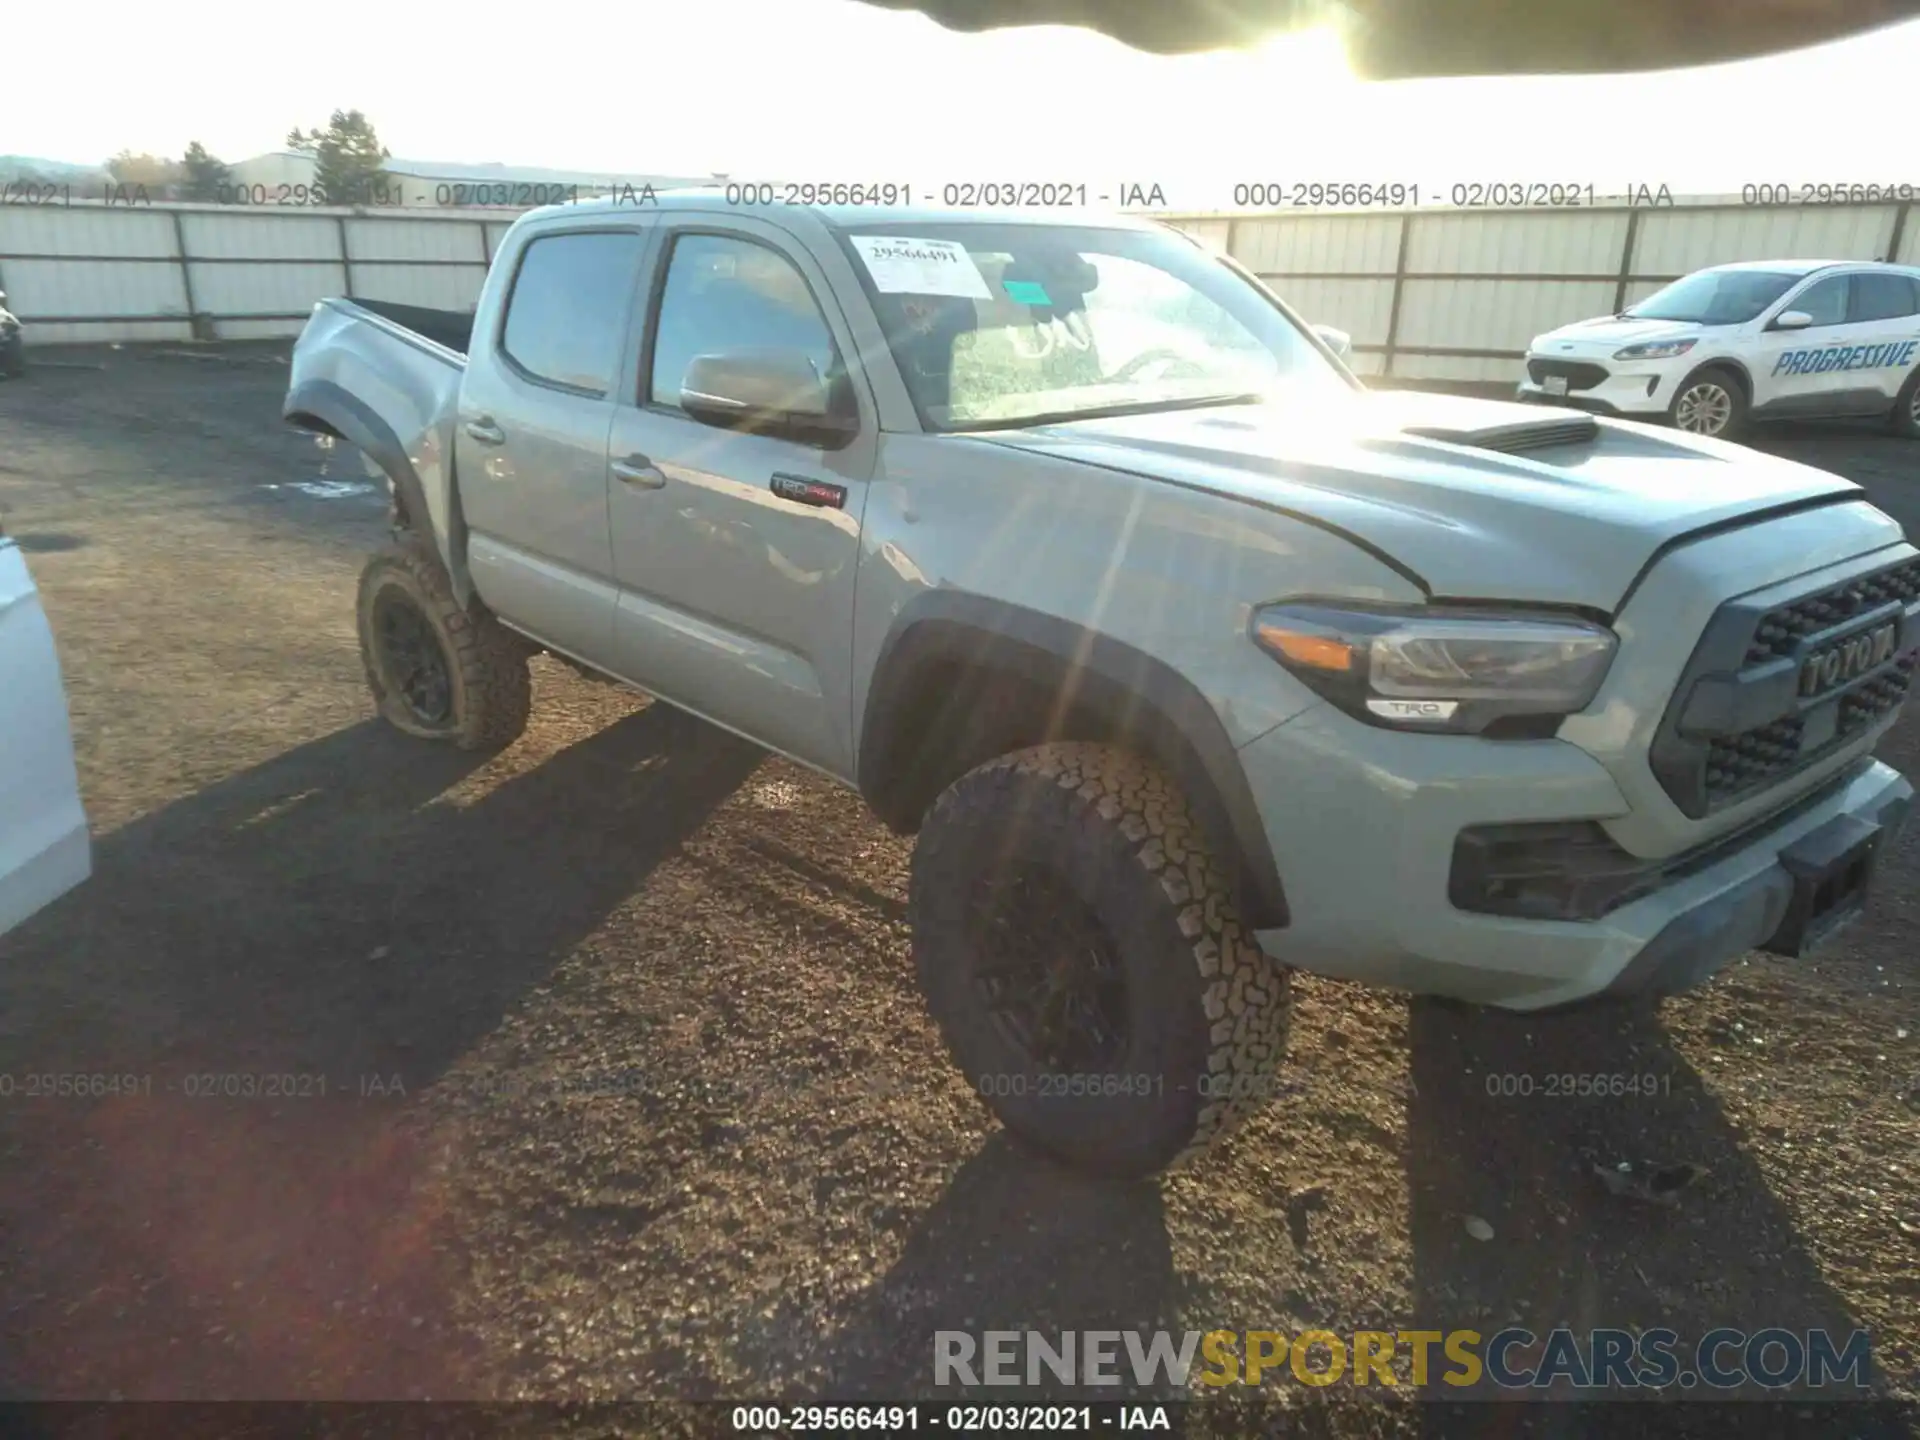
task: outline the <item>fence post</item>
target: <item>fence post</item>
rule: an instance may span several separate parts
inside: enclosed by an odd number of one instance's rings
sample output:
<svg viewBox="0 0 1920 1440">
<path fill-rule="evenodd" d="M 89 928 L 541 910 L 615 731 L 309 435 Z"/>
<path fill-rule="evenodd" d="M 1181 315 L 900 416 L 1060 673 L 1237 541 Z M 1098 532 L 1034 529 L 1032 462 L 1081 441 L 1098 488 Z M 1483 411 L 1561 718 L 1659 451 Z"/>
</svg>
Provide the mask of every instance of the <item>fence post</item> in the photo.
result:
<svg viewBox="0 0 1920 1440">
<path fill-rule="evenodd" d="M 1414 222 L 1414 212 L 1410 209 L 1402 212 L 1384 354 L 1383 359 L 1382 378 L 1392 378 L 1395 359 L 1410 233 Z"/>
<path fill-rule="evenodd" d="M 1894 223 L 1889 241 L 1887 254 L 1884 258 L 1887 263 L 1900 264 L 1899 256 L 1905 229 L 1912 206 L 1912 201 L 1901 202 L 1896 212 Z"/>
<path fill-rule="evenodd" d="M 1633 262 L 1641 209 L 1635 205 L 1629 209 L 1612 310 L 1616 315 L 1624 309 L 1629 278 L 1633 272 Z"/>
<path fill-rule="evenodd" d="M 343 273 L 346 298 L 353 299 L 353 276 L 346 219 L 345 215 L 336 215 L 336 225 L 340 257 Z"/>
<path fill-rule="evenodd" d="M 215 341 L 218 337 L 212 318 L 201 313 L 198 306 L 192 281 L 190 259 L 181 211 L 175 207 L 170 213 L 188 315 L 191 339 L 198 341 Z"/>
</svg>

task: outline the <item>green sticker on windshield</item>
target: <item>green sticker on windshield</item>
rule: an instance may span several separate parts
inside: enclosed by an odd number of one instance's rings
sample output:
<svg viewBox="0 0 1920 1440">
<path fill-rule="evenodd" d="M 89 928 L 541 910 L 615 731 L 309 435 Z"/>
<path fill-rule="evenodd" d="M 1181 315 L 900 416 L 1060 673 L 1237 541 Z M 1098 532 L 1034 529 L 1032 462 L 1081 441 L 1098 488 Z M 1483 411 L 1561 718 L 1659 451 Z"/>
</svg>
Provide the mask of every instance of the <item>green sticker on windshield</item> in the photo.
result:
<svg viewBox="0 0 1920 1440">
<path fill-rule="evenodd" d="M 1005 280 L 1003 286 L 1009 298 L 1017 303 L 1030 306 L 1050 306 L 1052 302 L 1044 286 L 1038 282 L 1018 280 Z"/>
</svg>

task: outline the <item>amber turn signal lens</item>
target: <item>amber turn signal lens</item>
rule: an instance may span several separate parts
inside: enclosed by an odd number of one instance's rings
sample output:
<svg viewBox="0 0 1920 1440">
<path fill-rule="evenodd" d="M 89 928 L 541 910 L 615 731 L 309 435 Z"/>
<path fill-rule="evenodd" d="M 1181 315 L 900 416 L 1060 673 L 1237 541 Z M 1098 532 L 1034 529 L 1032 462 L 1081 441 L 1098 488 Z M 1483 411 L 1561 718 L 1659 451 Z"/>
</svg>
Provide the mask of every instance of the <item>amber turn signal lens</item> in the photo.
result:
<svg viewBox="0 0 1920 1440">
<path fill-rule="evenodd" d="M 1355 650 L 1352 646 L 1339 639 L 1287 630 L 1270 621 L 1258 624 L 1257 633 L 1262 644 L 1290 661 L 1316 669 L 1331 672 L 1349 672 L 1353 670 Z"/>
</svg>

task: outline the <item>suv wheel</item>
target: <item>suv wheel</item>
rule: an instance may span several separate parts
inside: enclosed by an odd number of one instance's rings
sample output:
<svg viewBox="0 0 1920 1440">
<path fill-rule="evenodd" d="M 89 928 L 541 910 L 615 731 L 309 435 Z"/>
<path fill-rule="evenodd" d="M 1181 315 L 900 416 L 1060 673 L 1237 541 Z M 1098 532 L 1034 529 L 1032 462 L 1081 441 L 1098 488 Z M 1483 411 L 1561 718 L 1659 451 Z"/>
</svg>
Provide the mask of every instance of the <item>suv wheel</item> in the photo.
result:
<svg viewBox="0 0 1920 1440">
<path fill-rule="evenodd" d="M 1892 427 L 1895 433 L 1908 438 L 1920 438 L 1920 367 L 1916 367 L 1914 373 L 1910 375 L 1901 390 L 1890 417 Z"/>
<path fill-rule="evenodd" d="M 1196 1156 L 1269 1099 L 1288 1028 L 1289 973 L 1261 950 L 1238 918 L 1225 868 L 1211 852 L 1180 791 L 1161 769 L 1133 754 L 1098 744 L 1057 742 L 996 759 L 963 776 L 938 799 L 921 831 L 911 865 L 910 910 L 916 970 L 934 1016 L 967 1082 L 1018 1139 L 1077 1168 L 1113 1178 L 1146 1175 Z"/>
<path fill-rule="evenodd" d="M 1738 440 L 1746 432 L 1749 406 L 1744 388 L 1734 376 L 1726 370 L 1709 368 L 1688 376 L 1676 391 L 1668 413 L 1669 422 L 1677 429 L 1715 439 Z"/>
<path fill-rule="evenodd" d="M 402 542 L 376 553 L 363 569 L 358 596 L 358 634 L 369 688 L 384 719 L 412 736 L 449 742 L 464 750 L 500 749 L 523 733 L 531 711 L 531 691 L 525 648 L 489 615 L 471 613 L 458 604 L 442 564 L 419 543 Z"/>
</svg>

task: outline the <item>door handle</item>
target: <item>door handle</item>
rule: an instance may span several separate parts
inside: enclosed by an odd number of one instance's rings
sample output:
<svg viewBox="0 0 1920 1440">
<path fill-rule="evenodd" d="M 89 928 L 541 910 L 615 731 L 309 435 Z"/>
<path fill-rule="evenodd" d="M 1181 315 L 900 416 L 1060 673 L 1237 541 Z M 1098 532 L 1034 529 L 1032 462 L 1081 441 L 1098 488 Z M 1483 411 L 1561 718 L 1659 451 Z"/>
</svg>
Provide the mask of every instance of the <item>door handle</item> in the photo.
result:
<svg viewBox="0 0 1920 1440">
<path fill-rule="evenodd" d="M 620 460 L 611 461 L 610 468 L 614 476 L 625 483 L 641 488 L 655 489 L 664 488 L 667 478 L 645 455 L 633 454 Z"/>
<path fill-rule="evenodd" d="M 499 445 L 505 443 L 506 435 L 492 420 L 490 416 L 482 416 L 468 422 L 465 427 L 466 433 L 476 441 L 488 445 Z"/>
</svg>

